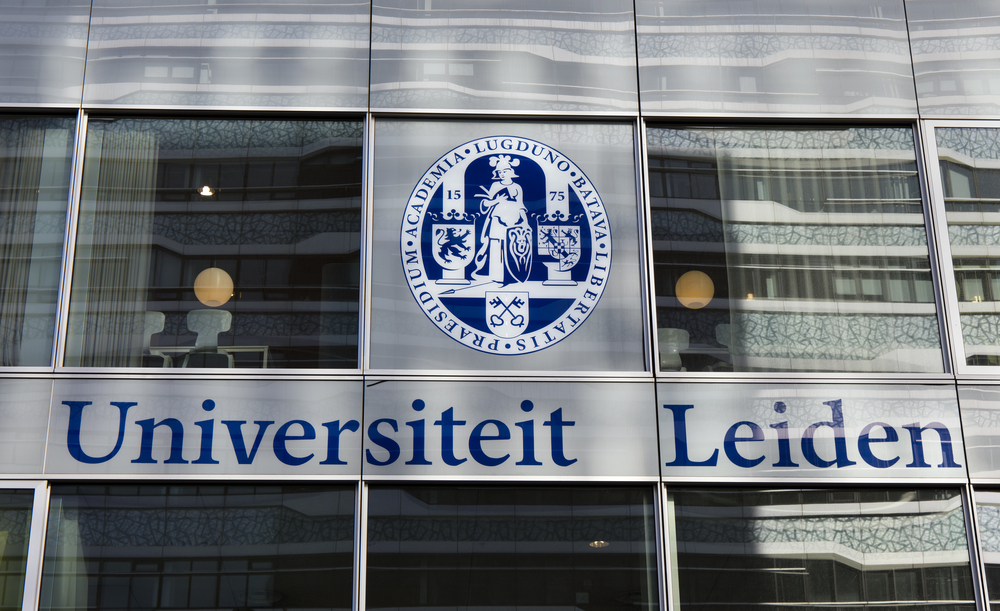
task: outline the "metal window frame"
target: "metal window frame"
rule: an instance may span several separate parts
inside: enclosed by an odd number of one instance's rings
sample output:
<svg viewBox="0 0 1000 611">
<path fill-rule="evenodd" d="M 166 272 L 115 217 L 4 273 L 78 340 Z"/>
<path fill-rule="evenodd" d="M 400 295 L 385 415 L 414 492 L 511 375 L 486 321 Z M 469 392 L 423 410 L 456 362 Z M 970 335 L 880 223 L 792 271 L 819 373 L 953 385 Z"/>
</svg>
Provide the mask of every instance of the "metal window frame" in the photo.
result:
<svg viewBox="0 0 1000 611">
<path fill-rule="evenodd" d="M 41 582 L 42 564 L 47 526 L 49 499 L 50 490 L 48 482 L 41 480 L 9 480 L 0 480 L 0 490 L 32 490 L 33 496 L 25 565 L 25 571 L 21 605 L 22 611 L 35 611 L 38 607 L 41 590 Z"/>
<path fill-rule="evenodd" d="M 960 380 L 967 379 L 1000 380 L 1000 366 L 967 365 L 965 344 L 961 324 L 954 264 L 952 257 L 947 216 L 944 207 L 943 185 L 939 165 L 939 154 L 935 135 L 937 128 L 979 129 L 995 129 L 1000 140 L 1000 120 L 987 121 L 981 120 L 926 120 L 920 122 L 925 160 L 925 178 L 929 186 L 930 207 L 936 240 L 936 254 L 939 262 L 937 284 L 943 295 L 940 313 L 947 321 L 947 332 L 950 337 L 950 354 L 956 379 Z"/>
<path fill-rule="evenodd" d="M 925 232 L 927 237 L 927 252 L 935 298 L 935 311 L 939 333 L 939 348 L 942 358 L 942 371 L 925 373 L 907 372 L 719 372 L 694 372 L 662 371 L 659 366 L 654 275 L 650 266 L 654 265 L 651 221 L 647 222 L 648 258 L 649 296 L 652 340 L 654 345 L 653 362 L 657 381 L 690 382 L 725 382 L 744 383 L 756 381 L 838 382 L 851 383 L 884 384 L 930 382 L 954 382 L 951 355 L 939 288 L 939 267 L 934 246 L 941 242 L 935 238 L 931 213 L 931 198 L 924 181 L 926 174 L 918 122 L 915 117 L 854 117 L 802 116 L 795 115 L 739 116 L 687 116 L 643 114 L 643 155 L 648 160 L 647 141 L 646 137 L 650 124 L 683 127 L 697 126 L 747 128 L 756 127 L 761 129 L 791 127 L 807 129 L 811 128 L 865 126 L 908 127 L 913 131 L 914 145 L 913 151 L 920 183 Z M 640 176 L 644 193 L 647 219 L 651 219 L 651 204 L 648 174 Z"/>
<path fill-rule="evenodd" d="M 804 479 L 800 480 L 770 483 L 766 480 L 746 481 L 713 481 L 699 479 L 690 481 L 678 480 L 662 484 L 663 526 L 665 531 L 664 550 L 670 564 L 665 567 L 663 579 L 668 585 L 668 597 L 667 606 L 661 606 L 662 611 L 679 611 L 680 591 L 677 581 L 676 546 L 670 547 L 670 536 L 675 530 L 674 515 L 669 506 L 669 494 L 673 487 L 694 487 L 702 489 L 776 489 L 781 490 L 808 489 L 818 489 L 830 491 L 841 489 L 862 490 L 867 489 L 896 490 L 909 490 L 933 488 L 944 488 L 958 491 L 963 522 L 966 534 L 966 541 L 974 601 L 978 611 L 989 611 L 989 604 L 986 591 L 985 570 L 979 559 L 978 524 L 975 518 L 974 498 L 972 487 L 967 480 L 943 480 L 927 481 L 917 480 L 897 483 L 854 480 L 838 480 L 834 482 L 827 480 L 823 483 Z M 856 518 L 864 517 L 862 513 L 844 514 Z M 940 604 L 957 603 L 958 601 L 943 600 Z M 879 600 L 861 604 L 878 604 Z"/>
<path fill-rule="evenodd" d="M 362 185 L 365 180 L 365 160 L 368 155 L 365 145 L 368 127 L 368 115 L 360 112 L 330 113 L 321 114 L 297 112 L 268 113 L 259 109 L 235 116 L 199 109 L 193 113 L 178 108 L 158 108 L 153 112 L 139 113 L 121 112 L 122 108 L 114 107 L 94 112 L 81 108 L 77 116 L 77 136 L 74 146 L 69 208 L 67 216 L 57 310 L 56 329 L 51 367 L 43 370 L 61 376 L 85 378 L 119 378 L 234 379 L 327 379 L 334 380 L 357 376 L 362 372 L 360 359 L 366 327 L 361 298 L 358 303 L 358 357 L 355 367 L 339 369 L 309 369 L 295 368 L 281 369 L 185 370 L 181 368 L 103 367 L 78 367 L 65 365 L 73 278 L 79 222 L 89 119 L 93 114 L 100 117 L 151 117 L 173 120 L 194 117 L 216 120 L 234 118 L 249 121 L 268 119 L 291 122 L 312 120 L 319 121 L 356 121 L 362 125 Z M 359 265 L 359 293 L 366 291 L 364 265 L 366 254 L 364 244 L 366 221 L 366 193 L 362 188 Z M 0 368 L 0 377 L 9 369 L 18 374 L 24 373 L 24 368 Z M 232 113 L 243 109 L 230 108 Z"/>
<path fill-rule="evenodd" d="M 365 209 L 368 221 L 365 226 L 365 246 L 367 254 L 372 252 L 374 231 L 375 145 L 379 123 L 386 120 L 407 121 L 432 121 L 442 123 L 467 123 L 474 126 L 473 119 L 498 123 L 513 122 L 553 125 L 581 123 L 632 126 L 633 140 L 637 229 L 640 291 L 636 296 L 640 303 L 643 329 L 649 329 L 653 319 L 648 306 L 646 294 L 650 283 L 648 269 L 650 259 L 646 253 L 645 237 L 647 230 L 647 207 L 643 198 L 644 186 L 641 116 L 638 112 L 612 113 L 517 112 L 451 111 L 397 111 L 374 109 L 367 114 L 370 119 L 370 139 L 366 140 L 368 155 L 365 164 L 368 177 L 365 183 L 367 199 Z M 599 370 L 509 370 L 395 369 L 375 368 L 371 367 L 371 335 L 366 328 L 362 374 L 380 379 L 398 376 L 405 378 L 424 377 L 431 379 L 464 379 L 477 378 L 493 380 L 503 379 L 535 380 L 544 379 L 574 381 L 590 379 L 606 381 L 615 380 L 648 380 L 653 378 L 651 344 L 644 330 L 642 339 L 645 370 L 607 372 Z M 364 318 L 369 324 L 372 319 L 372 290 L 373 274 L 371 256 L 364 261 L 366 281 L 363 287 Z"/>
</svg>

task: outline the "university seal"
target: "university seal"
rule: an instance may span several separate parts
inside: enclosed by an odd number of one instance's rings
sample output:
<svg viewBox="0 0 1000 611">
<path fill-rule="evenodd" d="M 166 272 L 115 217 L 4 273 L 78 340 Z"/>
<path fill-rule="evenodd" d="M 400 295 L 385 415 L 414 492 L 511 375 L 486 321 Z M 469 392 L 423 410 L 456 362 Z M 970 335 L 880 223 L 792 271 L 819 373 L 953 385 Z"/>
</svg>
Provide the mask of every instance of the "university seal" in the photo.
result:
<svg viewBox="0 0 1000 611">
<path fill-rule="evenodd" d="M 438 159 L 420 178 L 407 201 L 402 220 L 400 239 L 402 267 L 409 287 L 419 307 L 436 326 L 454 340 L 479 351 L 505 355 L 528 354 L 556 344 L 579 328 L 596 307 L 608 281 L 612 255 L 611 229 L 601 197 L 583 171 L 562 153 L 540 142 L 510 135 L 481 138 L 457 147 Z"/>
</svg>

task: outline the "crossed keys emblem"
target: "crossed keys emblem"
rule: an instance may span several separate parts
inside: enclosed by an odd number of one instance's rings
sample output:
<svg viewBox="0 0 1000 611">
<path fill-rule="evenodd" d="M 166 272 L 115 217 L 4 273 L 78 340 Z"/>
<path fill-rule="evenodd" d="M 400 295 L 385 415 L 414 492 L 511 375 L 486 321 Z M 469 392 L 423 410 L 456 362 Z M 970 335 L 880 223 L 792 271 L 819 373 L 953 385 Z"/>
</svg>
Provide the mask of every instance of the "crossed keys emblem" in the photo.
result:
<svg viewBox="0 0 1000 611">
<path fill-rule="evenodd" d="M 527 327 L 529 316 L 529 294 L 525 292 L 488 292 L 486 294 L 486 322 L 491 331 L 500 337 L 511 338 L 521 335 Z"/>
<path fill-rule="evenodd" d="M 494 297 L 489 304 L 495 308 L 500 308 L 503 310 L 497 314 L 493 314 L 490 318 L 491 324 L 495 326 L 502 326 L 504 323 L 504 314 L 510 314 L 510 324 L 516 327 L 522 327 L 525 322 L 525 316 L 511 312 L 511 307 L 518 308 L 524 306 L 526 302 L 515 296 L 509 303 L 505 303 L 500 297 Z"/>
</svg>

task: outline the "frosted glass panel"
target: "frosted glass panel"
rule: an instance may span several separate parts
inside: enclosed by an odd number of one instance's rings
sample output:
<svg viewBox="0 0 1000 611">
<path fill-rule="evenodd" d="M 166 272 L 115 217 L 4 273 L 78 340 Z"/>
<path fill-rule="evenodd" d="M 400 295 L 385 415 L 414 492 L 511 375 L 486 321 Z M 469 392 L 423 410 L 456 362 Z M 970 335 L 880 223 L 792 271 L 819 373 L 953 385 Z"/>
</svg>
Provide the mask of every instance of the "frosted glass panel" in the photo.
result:
<svg viewBox="0 0 1000 611">
<path fill-rule="evenodd" d="M 640 0 L 636 2 L 641 101 L 643 112 L 735 114 L 754 113 L 842 115 L 847 114 L 903 114 L 911 117 L 917 113 L 902 0 L 844 1 L 785 0 Z"/>
<path fill-rule="evenodd" d="M 87 59 L 85 100 L 89 103 L 156 106 L 325 107 L 367 108 L 369 3 L 353 0 L 255 3 L 247 0 L 152 1 L 95 0 Z"/>
<path fill-rule="evenodd" d="M 373 5 L 372 52 L 372 108 L 388 108 L 598 111 L 635 111 L 637 103 L 632 1 L 616 0 L 519 0 L 490 6 L 486 3 L 463 0 L 375 0 Z"/>
<path fill-rule="evenodd" d="M 43 0 L 39 2 L 0 2 L 0 103 L 22 105 L 48 104 L 79 105 L 81 100 L 90 11 L 90 2 L 86 0 Z"/>
<path fill-rule="evenodd" d="M 906 5 L 918 98 L 921 116 L 1000 116 L 1000 12 L 1000 0 L 964 0 L 956 2 L 942 2 L 935 0 L 907 0 Z"/>
</svg>

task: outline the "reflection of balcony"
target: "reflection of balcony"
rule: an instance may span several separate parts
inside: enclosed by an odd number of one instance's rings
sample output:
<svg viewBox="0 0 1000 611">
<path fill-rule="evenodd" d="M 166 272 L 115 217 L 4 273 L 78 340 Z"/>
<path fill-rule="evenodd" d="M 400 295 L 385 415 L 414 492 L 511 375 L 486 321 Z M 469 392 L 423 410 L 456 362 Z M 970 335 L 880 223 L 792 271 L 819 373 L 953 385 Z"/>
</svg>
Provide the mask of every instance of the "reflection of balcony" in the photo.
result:
<svg viewBox="0 0 1000 611">
<path fill-rule="evenodd" d="M 689 540 L 677 540 L 678 552 L 688 554 L 726 555 L 815 560 L 830 559 L 863 570 L 963 565 L 969 563 L 964 529 L 952 527 L 961 523 L 961 497 L 955 496 L 949 499 L 906 499 L 897 501 L 840 503 L 818 503 L 724 507 L 720 506 L 674 505 L 679 532 L 686 533 Z M 928 528 L 945 535 L 908 541 L 910 545 L 900 545 L 907 537 L 907 533 L 918 533 Z M 870 534 L 897 531 L 895 545 L 888 546 Z M 744 536 L 732 541 L 732 531 Z M 809 533 L 807 540 L 803 540 L 802 533 Z"/>
</svg>

